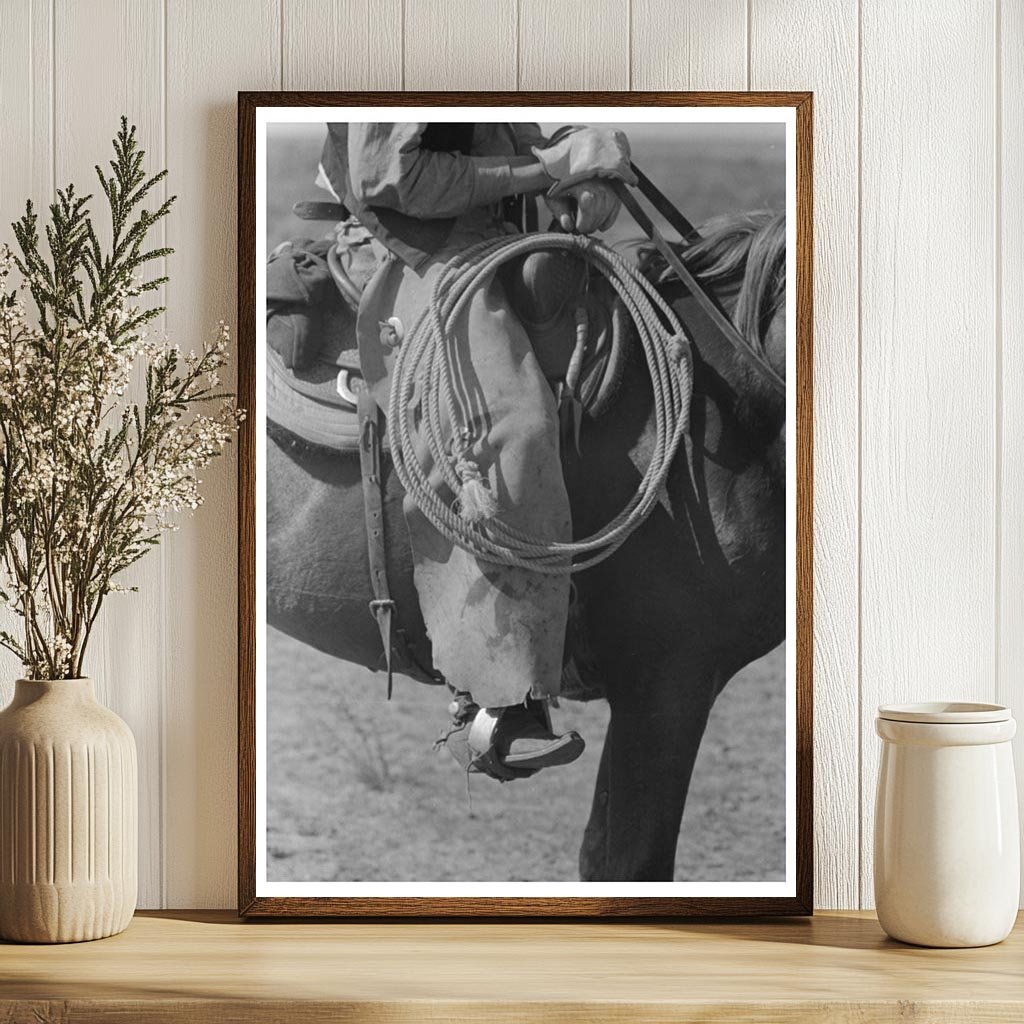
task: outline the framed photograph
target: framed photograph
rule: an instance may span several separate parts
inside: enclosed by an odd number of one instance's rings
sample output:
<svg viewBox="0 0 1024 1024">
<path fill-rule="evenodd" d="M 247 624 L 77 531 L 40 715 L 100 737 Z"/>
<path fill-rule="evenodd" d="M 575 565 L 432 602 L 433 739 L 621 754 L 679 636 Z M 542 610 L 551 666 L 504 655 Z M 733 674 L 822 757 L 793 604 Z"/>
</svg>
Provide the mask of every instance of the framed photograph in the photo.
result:
<svg viewBox="0 0 1024 1024">
<path fill-rule="evenodd" d="M 239 488 L 239 912 L 244 915 L 421 916 L 646 916 L 812 913 L 812 275 L 811 94 L 804 93 L 239 93 L 239 403 L 249 412 L 241 436 Z"/>
</svg>

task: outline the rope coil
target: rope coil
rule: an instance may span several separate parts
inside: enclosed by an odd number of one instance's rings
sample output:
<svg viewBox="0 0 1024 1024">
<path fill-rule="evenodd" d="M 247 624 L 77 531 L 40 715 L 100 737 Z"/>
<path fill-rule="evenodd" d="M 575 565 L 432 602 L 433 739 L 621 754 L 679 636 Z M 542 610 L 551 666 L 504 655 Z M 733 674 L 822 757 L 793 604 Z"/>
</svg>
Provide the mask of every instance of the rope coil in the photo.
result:
<svg viewBox="0 0 1024 1024">
<path fill-rule="evenodd" d="M 393 372 L 388 422 L 389 438 L 396 473 L 407 494 L 443 537 L 481 560 L 518 567 L 549 575 L 564 575 L 590 567 L 609 557 L 653 511 L 688 423 L 692 386 L 692 364 L 689 343 L 676 316 L 654 287 L 636 268 L 603 243 L 585 236 L 556 233 L 541 233 L 522 236 L 501 236 L 478 243 L 451 260 L 435 281 L 429 304 L 399 347 Z M 656 436 L 653 454 L 634 497 L 607 525 L 586 539 L 560 543 L 520 532 L 500 519 L 493 497 L 472 456 L 470 400 L 460 384 L 458 342 L 453 328 L 477 289 L 484 287 L 503 264 L 540 250 L 573 250 L 607 278 L 633 319 L 652 381 Z M 428 448 L 435 471 L 456 499 L 450 504 L 443 500 L 416 453 L 416 434 Z M 418 424 L 412 423 L 418 403 Z M 446 437 L 451 437 L 451 450 L 446 449 Z"/>
</svg>

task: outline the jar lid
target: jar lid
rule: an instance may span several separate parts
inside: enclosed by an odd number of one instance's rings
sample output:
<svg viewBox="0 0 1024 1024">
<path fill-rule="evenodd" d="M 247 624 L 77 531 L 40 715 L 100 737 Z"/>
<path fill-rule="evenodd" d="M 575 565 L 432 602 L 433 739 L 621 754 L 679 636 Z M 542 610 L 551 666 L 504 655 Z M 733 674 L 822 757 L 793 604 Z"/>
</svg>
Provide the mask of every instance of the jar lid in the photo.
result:
<svg viewBox="0 0 1024 1024">
<path fill-rule="evenodd" d="M 1011 711 L 1007 706 L 990 703 L 962 702 L 922 702 L 902 704 L 883 705 L 878 708 L 878 717 L 885 720 L 929 724 L 979 724 L 1008 721 L 1011 717 Z"/>
</svg>

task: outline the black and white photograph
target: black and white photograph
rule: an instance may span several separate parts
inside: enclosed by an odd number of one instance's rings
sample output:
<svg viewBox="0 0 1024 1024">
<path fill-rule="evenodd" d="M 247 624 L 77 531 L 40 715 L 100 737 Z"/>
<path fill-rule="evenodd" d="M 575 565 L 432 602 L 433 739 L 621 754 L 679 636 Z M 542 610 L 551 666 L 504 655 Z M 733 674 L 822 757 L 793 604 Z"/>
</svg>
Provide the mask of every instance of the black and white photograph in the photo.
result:
<svg viewBox="0 0 1024 1024">
<path fill-rule="evenodd" d="M 354 902 L 362 898 L 573 898 L 779 899 L 797 895 L 797 599 L 795 119 L 792 107 L 364 107 L 256 107 L 254 249 L 257 338 L 253 386 L 254 897 Z"/>
</svg>

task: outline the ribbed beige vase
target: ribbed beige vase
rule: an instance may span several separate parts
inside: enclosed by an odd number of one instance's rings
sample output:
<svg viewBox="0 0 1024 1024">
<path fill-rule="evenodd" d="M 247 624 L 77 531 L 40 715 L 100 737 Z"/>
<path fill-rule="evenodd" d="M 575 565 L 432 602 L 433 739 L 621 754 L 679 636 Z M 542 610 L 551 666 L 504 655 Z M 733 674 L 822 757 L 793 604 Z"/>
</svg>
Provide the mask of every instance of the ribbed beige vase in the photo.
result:
<svg viewBox="0 0 1024 1024">
<path fill-rule="evenodd" d="M 137 897 L 137 764 L 135 742 L 129 727 L 116 715 L 96 701 L 91 679 L 46 681 L 17 680 L 13 702 L 0 713 L 0 939 L 38 943 L 77 942 L 105 937 L 122 931 L 131 920 Z"/>
</svg>

